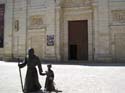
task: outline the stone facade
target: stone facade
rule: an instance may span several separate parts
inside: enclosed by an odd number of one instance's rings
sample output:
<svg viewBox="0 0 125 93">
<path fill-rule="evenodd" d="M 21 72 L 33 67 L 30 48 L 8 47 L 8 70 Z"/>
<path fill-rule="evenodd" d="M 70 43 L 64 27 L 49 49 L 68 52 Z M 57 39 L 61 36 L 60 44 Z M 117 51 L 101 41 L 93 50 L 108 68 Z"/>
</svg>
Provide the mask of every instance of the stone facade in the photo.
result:
<svg viewBox="0 0 125 93">
<path fill-rule="evenodd" d="M 125 53 L 124 49 L 125 45 L 124 41 L 125 39 L 125 30 L 124 32 L 125 26 L 125 1 L 123 0 L 0 0 L 0 4 L 5 4 L 5 24 L 4 29 L 5 27 L 4 34 L 4 47 L 0 49 L 0 58 L 9 59 L 20 57 L 22 58 L 26 55 L 28 47 L 32 47 L 34 48 L 36 53 L 41 59 L 54 60 L 61 60 L 68 61 L 68 21 L 77 20 L 88 20 L 88 61 L 103 61 L 107 62 L 108 61 L 112 62 L 117 61 L 124 61 L 125 59 Z"/>
</svg>

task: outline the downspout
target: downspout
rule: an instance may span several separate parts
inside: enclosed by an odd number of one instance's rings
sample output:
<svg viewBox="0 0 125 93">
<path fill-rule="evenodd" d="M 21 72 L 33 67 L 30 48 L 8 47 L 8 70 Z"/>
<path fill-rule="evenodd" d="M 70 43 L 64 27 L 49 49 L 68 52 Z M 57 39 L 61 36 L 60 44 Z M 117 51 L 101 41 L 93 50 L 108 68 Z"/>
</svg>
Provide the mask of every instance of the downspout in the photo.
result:
<svg viewBox="0 0 125 93">
<path fill-rule="evenodd" d="M 14 19 L 15 21 L 14 14 L 15 4 L 15 0 L 13 0 L 13 4 L 12 15 L 12 34 L 11 32 L 12 36 L 12 42 L 11 40 L 12 43 L 11 48 L 12 52 L 11 50 L 11 56 L 13 60 L 14 57 L 14 53 L 13 55 L 14 49 L 13 51 L 14 47 Z"/>
<path fill-rule="evenodd" d="M 95 59 L 94 60 L 95 52 L 95 36 L 94 23 L 94 15 L 93 2 L 91 0 L 91 4 L 92 14 L 92 19 L 91 17 L 92 21 L 92 60 L 94 63 Z"/>
<path fill-rule="evenodd" d="M 28 40 L 27 42 L 28 38 L 28 0 L 26 0 L 26 34 L 25 47 L 25 57 L 27 54 L 27 44 Z"/>
<path fill-rule="evenodd" d="M 57 53 L 56 48 L 56 42 L 57 44 L 56 39 L 57 41 L 56 36 L 56 0 L 54 0 L 54 4 L 55 4 L 54 8 L 55 14 L 55 57 L 57 62 L 57 54 L 56 51 Z"/>
</svg>

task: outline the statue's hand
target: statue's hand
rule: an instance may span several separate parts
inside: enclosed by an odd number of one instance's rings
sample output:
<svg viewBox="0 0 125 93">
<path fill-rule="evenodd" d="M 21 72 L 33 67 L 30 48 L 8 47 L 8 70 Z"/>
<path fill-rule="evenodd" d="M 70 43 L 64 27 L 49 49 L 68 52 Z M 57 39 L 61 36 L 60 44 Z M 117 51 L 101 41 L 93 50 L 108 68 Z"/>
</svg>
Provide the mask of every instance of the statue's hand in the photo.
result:
<svg viewBox="0 0 125 93">
<path fill-rule="evenodd" d="M 22 65 L 18 64 L 18 67 L 21 68 L 21 66 Z"/>
<path fill-rule="evenodd" d="M 40 76 L 41 75 L 43 76 L 47 74 L 45 73 L 40 72 Z"/>
</svg>

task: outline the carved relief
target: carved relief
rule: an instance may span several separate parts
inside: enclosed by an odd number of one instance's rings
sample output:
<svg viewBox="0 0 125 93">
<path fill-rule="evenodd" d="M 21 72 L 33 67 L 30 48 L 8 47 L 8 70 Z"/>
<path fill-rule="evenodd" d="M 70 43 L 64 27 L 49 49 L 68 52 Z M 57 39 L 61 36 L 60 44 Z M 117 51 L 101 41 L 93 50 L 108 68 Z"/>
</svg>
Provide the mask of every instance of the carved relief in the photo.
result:
<svg viewBox="0 0 125 93">
<path fill-rule="evenodd" d="M 64 7 L 76 7 L 87 6 L 91 5 L 92 0 L 65 0 L 64 5 Z"/>
<path fill-rule="evenodd" d="M 112 10 L 112 16 L 113 22 L 124 23 L 125 23 L 125 10 Z"/>
<path fill-rule="evenodd" d="M 28 3 L 30 7 L 40 7 L 45 8 L 46 6 L 46 0 L 28 0 Z"/>
<path fill-rule="evenodd" d="M 30 16 L 29 21 L 29 29 L 41 29 L 43 26 L 43 19 L 41 15 L 32 15 L 34 16 Z"/>
</svg>

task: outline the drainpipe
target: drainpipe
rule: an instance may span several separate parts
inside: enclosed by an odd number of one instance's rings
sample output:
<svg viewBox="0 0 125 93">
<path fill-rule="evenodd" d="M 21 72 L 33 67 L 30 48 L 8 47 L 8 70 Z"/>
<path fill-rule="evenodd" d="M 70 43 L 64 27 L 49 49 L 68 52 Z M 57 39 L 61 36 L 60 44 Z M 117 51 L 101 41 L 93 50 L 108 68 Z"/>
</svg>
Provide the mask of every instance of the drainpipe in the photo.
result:
<svg viewBox="0 0 125 93">
<path fill-rule="evenodd" d="M 54 0 L 55 7 L 54 5 L 55 9 L 54 7 L 55 11 L 54 9 L 55 13 L 55 57 L 57 62 L 57 55 L 56 51 L 57 53 L 56 48 L 56 0 Z"/>
<path fill-rule="evenodd" d="M 28 0 L 26 0 L 26 28 L 25 32 L 26 30 L 26 34 L 25 47 L 25 57 L 27 54 L 27 48 L 28 36 Z"/>
<path fill-rule="evenodd" d="M 12 39 L 11 43 L 12 41 L 11 46 L 11 56 L 13 60 L 14 56 L 14 53 L 13 55 L 14 51 L 14 19 L 15 21 L 14 14 L 15 4 L 15 0 L 13 0 L 13 4 L 12 15 L 12 34 L 11 32 L 12 36 L 11 34 L 12 38 Z"/>
<path fill-rule="evenodd" d="M 95 36 L 94 23 L 94 15 L 93 2 L 91 0 L 91 4 L 92 14 L 92 19 L 91 17 L 92 21 L 92 61 L 95 61 L 94 57 L 95 55 Z"/>
</svg>

